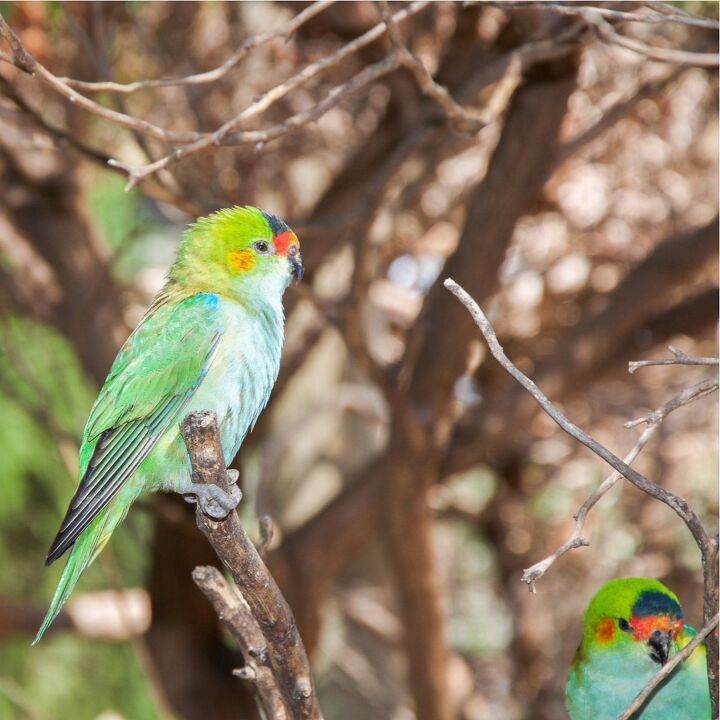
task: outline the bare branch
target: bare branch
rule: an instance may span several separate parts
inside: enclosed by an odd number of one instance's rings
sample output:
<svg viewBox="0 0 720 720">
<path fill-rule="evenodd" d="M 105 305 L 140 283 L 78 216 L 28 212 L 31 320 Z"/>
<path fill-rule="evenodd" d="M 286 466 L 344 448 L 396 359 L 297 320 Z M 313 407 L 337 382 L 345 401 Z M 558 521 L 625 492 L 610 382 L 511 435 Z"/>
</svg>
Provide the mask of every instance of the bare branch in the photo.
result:
<svg viewBox="0 0 720 720">
<path fill-rule="evenodd" d="M 215 82 L 223 77 L 234 68 L 254 49 L 276 39 L 289 39 L 302 25 L 334 3 L 334 0 L 318 0 L 300 12 L 280 28 L 245 39 L 239 48 L 218 67 L 206 72 L 177 78 L 151 79 L 127 83 L 109 82 L 88 82 L 65 77 L 57 78 L 62 82 L 75 89 L 90 92 L 112 92 L 128 94 L 144 89 L 185 85 L 200 85 Z"/>
<path fill-rule="evenodd" d="M 231 588 L 217 568 L 208 565 L 194 568 L 192 575 L 194 581 L 211 603 L 216 613 L 239 644 L 246 664 L 232 674 L 253 684 L 257 701 L 264 717 L 274 720 L 286 720 L 288 716 L 277 681 L 269 664 L 269 654 L 265 638 L 248 605 L 240 592 Z"/>
<path fill-rule="evenodd" d="M 320 715 L 312 683 L 307 656 L 290 608 L 239 521 L 236 513 L 232 510 L 224 520 L 216 521 L 206 516 L 198 506 L 195 522 L 208 539 L 218 556 L 231 573 L 268 645 L 268 661 L 292 719 L 320 720 Z M 227 472 L 220 443 L 215 413 L 206 411 L 189 414 L 181 424 L 181 431 L 187 447 L 193 470 L 193 481 L 218 485 L 223 491 L 228 492 Z"/>
<path fill-rule="evenodd" d="M 64 145 L 68 146 L 82 157 L 97 165 L 107 168 L 108 166 L 118 174 L 125 175 L 124 171 L 112 165 L 110 156 L 83 143 L 69 133 L 52 125 L 44 119 L 40 113 L 32 107 L 4 77 L 0 76 L 0 88 L 7 97 L 28 117 L 56 141 L 58 145 Z M 204 214 L 208 209 L 174 193 L 151 178 L 146 178 L 139 188 L 144 194 L 153 199 L 173 206 L 193 217 Z"/>
<path fill-rule="evenodd" d="M 587 447 L 642 491 L 671 508 L 683 521 L 690 532 L 701 554 L 704 587 L 703 618 L 706 623 L 718 613 L 718 570 L 717 566 L 718 538 L 710 536 L 697 515 L 684 499 L 666 490 L 639 473 L 570 421 L 553 405 L 540 389 L 507 358 L 488 319 L 474 300 L 456 283 L 450 277 L 443 282 L 445 286 L 466 308 L 483 335 L 493 356 L 500 364 L 536 401 L 547 414 L 566 432 Z M 715 712 L 718 703 L 717 672 L 717 657 L 715 639 L 708 643 L 708 681 L 713 708 Z"/>
<path fill-rule="evenodd" d="M 468 111 L 456 102 L 445 87 L 437 84 L 423 63 L 405 44 L 397 24 L 390 11 L 389 4 L 384 0 L 380 0 L 381 15 L 386 26 L 390 40 L 397 53 L 401 63 L 413 73 L 420 88 L 423 92 L 435 100 L 458 130 L 470 134 L 477 132 L 487 124 L 483 119 Z"/>
<path fill-rule="evenodd" d="M 204 135 L 194 142 L 177 148 L 170 154 L 152 163 L 137 167 L 133 167 L 114 160 L 110 164 L 126 171 L 130 177 L 125 190 L 130 189 L 143 179 L 175 162 L 213 146 L 218 146 L 229 140 L 234 144 L 254 143 L 260 148 L 266 143 L 318 119 L 345 98 L 361 88 L 373 82 L 393 70 L 400 64 L 396 55 L 391 55 L 376 63 L 366 67 L 346 83 L 332 89 L 324 99 L 312 107 L 295 115 L 267 129 L 236 133 L 229 139 L 230 134 L 244 118 L 242 113 L 228 121 L 213 133 Z"/>
<path fill-rule="evenodd" d="M 716 380 L 706 379 L 684 390 L 678 395 L 667 403 L 661 408 L 647 415 L 641 417 L 635 420 L 624 423 L 625 428 L 631 428 L 644 423 L 653 426 L 657 426 L 670 412 L 695 400 L 717 391 L 718 387 L 718 383 Z"/>
<path fill-rule="evenodd" d="M 563 15 L 578 16 L 587 11 L 597 12 L 603 19 L 621 22 L 639 22 L 653 24 L 668 23 L 672 22 L 692 26 L 714 29 L 720 28 L 720 24 L 716 21 L 709 18 L 705 18 L 685 12 L 672 12 L 673 8 L 666 3 L 644 2 L 647 7 L 658 12 L 651 13 L 641 12 L 632 12 L 591 5 L 581 5 L 565 3 L 546 2 L 539 6 L 544 10 L 548 10 Z M 503 0 L 499 2 L 489 2 L 488 4 L 505 8 L 538 8 L 539 4 L 535 1 L 528 1 Z"/>
<path fill-rule="evenodd" d="M 34 75 L 60 95 L 84 110 L 118 125 L 166 142 L 191 145 L 188 155 L 214 145 L 225 144 L 263 144 L 317 119 L 348 95 L 394 69 L 399 61 L 392 55 L 374 66 L 367 67 L 344 85 L 333 89 L 320 104 L 304 112 L 299 113 L 264 131 L 234 132 L 242 122 L 262 112 L 290 91 L 380 37 L 386 30 L 384 23 L 380 23 L 360 37 L 328 56 L 308 66 L 291 78 L 277 86 L 211 133 L 170 130 L 141 119 L 107 108 L 80 94 L 66 82 L 51 73 L 25 50 L 17 36 L 0 15 L 0 34 L 10 45 L 12 56 L 3 53 L 0 58 L 10 62 L 23 71 Z M 130 176 L 129 189 L 145 177 L 186 155 L 178 149 L 155 163 L 135 168 L 119 161 L 113 161 L 111 165 L 124 171 Z M 429 4 L 429 0 L 418 0 L 394 16 L 398 23 L 419 12 Z"/>
<path fill-rule="evenodd" d="M 167 130 L 147 121 L 110 109 L 99 104 L 82 95 L 55 76 L 25 50 L 16 34 L 7 24 L 0 14 L 0 36 L 7 41 L 12 51 L 12 63 L 21 70 L 36 77 L 41 81 L 70 102 L 86 111 L 118 125 L 146 134 L 156 139 L 171 142 L 191 142 L 199 137 L 200 133 L 193 131 L 179 131 Z"/>
<path fill-rule="evenodd" d="M 491 325 L 477 303 L 458 285 L 449 278 L 444 281 L 445 287 L 453 293 L 468 310 L 487 342 L 491 353 L 504 369 L 524 387 L 542 408 L 563 430 L 587 447 L 642 491 L 667 505 L 684 521 L 704 556 L 708 552 L 712 542 L 699 518 L 684 499 L 659 486 L 631 467 L 565 417 L 549 400 L 533 381 L 523 374 L 506 356 Z"/>
<path fill-rule="evenodd" d="M 675 655 L 655 674 L 643 689 L 633 700 L 618 717 L 618 720 L 629 720 L 633 714 L 639 711 L 658 685 L 674 671 L 677 666 L 688 658 L 697 647 L 718 625 L 719 616 L 715 615 L 713 619 L 706 624 L 702 629 L 684 648 Z"/>
<path fill-rule="evenodd" d="M 575 515 L 575 527 L 570 537 L 550 555 L 525 570 L 521 578 L 532 592 L 536 591 L 535 584 L 557 560 L 572 549 L 589 546 L 590 542 L 581 535 L 589 511 L 617 482 L 623 476 L 615 470 L 603 481 L 583 503 Z M 664 419 L 674 410 L 718 390 L 718 382 L 711 380 L 705 380 L 684 390 L 651 414 L 625 424 L 626 429 L 644 422 L 648 423 L 648 427 L 644 430 L 633 447 L 622 460 L 630 466 L 654 434 Z"/>
<path fill-rule="evenodd" d="M 599 12 L 597 8 L 589 8 L 580 12 L 581 16 L 592 26 L 602 40 L 608 43 L 617 45 L 643 55 L 653 60 L 666 63 L 717 68 L 720 63 L 720 55 L 713 53 L 694 52 L 648 45 L 638 40 L 616 32 L 611 24 L 606 21 Z"/>
<path fill-rule="evenodd" d="M 641 361 L 632 361 L 628 363 L 628 369 L 631 374 L 641 367 L 665 365 L 692 365 L 715 366 L 720 365 L 720 359 L 712 357 L 704 357 L 690 356 L 686 354 L 681 350 L 671 345 L 668 349 L 674 357 L 672 358 L 656 359 Z"/>
</svg>

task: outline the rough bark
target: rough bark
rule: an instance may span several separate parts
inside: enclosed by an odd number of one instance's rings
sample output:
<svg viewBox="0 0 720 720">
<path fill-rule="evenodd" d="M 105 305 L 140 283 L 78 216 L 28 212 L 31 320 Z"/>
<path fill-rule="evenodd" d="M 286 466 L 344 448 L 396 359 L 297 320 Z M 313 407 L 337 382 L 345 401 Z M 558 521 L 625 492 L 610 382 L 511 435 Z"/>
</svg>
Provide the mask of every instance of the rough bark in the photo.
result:
<svg viewBox="0 0 720 720">
<path fill-rule="evenodd" d="M 196 522 L 235 581 L 267 643 L 267 664 L 271 669 L 282 694 L 289 716 L 295 720 L 316 720 L 320 717 L 306 653 L 289 606 L 240 523 L 236 513 L 232 510 L 224 520 L 213 520 L 203 513 L 198 503 Z M 193 470 L 193 483 L 215 484 L 227 494 L 229 486 L 214 412 L 201 412 L 188 415 L 180 426 L 188 450 Z"/>
</svg>

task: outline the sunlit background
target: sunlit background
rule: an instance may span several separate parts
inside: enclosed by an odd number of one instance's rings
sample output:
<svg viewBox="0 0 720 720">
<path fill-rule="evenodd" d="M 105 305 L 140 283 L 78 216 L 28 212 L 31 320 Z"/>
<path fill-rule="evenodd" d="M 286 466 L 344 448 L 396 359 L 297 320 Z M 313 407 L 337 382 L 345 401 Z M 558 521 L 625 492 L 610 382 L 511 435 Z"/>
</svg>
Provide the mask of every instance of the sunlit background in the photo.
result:
<svg viewBox="0 0 720 720">
<path fill-rule="evenodd" d="M 412 719 L 401 606 L 383 525 L 385 457 L 399 422 L 391 387 L 402 386 L 423 304 L 461 240 L 479 245 L 470 262 L 493 267 L 481 244 L 493 220 L 464 231 L 477 186 L 497 161 L 503 121 L 468 137 L 437 121 L 437 108 L 400 69 L 344 100 L 313 123 L 264 147 L 216 148 L 178 164 L 154 182 L 172 191 L 176 201 L 164 203 L 145 187 L 125 193 L 125 178 L 91 157 L 88 147 L 135 165 L 160 156 L 168 147 L 91 116 L 5 63 L 0 63 L 0 568 L 0 718 L 236 718 L 243 684 L 229 673 L 241 660 L 188 575 L 194 564 L 213 560 L 182 501 L 163 497 L 139 501 L 99 560 L 86 573 L 54 630 L 34 649 L 29 644 L 62 570 L 42 564 L 76 482 L 78 441 L 90 406 L 117 349 L 161 286 L 181 234 L 192 214 L 234 204 L 255 204 L 288 220 L 303 242 L 308 280 L 289 294 L 284 368 L 268 410 L 236 460 L 245 490 L 240 516 L 251 534 L 264 513 L 276 524 L 270 566 L 299 616 L 326 718 Z M 713 69 L 658 63 L 616 46 L 590 40 L 580 49 L 576 79 L 539 187 L 523 202 L 523 145 L 535 163 L 537 137 L 513 137 L 520 150 L 493 198 L 498 216 L 510 217 L 510 239 L 491 288 L 468 287 L 488 313 L 509 356 L 580 426 L 622 457 L 643 429 L 623 427 L 709 374 L 707 367 L 650 367 L 628 375 L 628 360 L 665 356 L 668 343 L 694 355 L 717 355 L 718 84 Z M 522 570 L 551 552 L 573 531 L 573 513 L 610 470 L 535 410 L 498 368 L 479 336 L 468 345 L 434 347 L 438 359 L 464 357 L 465 373 L 438 383 L 449 396 L 433 397 L 434 376 L 422 379 L 424 393 L 451 408 L 453 430 L 428 491 L 437 582 L 451 656 L 443 666 L 455 715 L 466 720 L 564 717 L 561 689 L 581 632 L 581 615 L 594 590 L 609 577 L 640 574 L 659 578 L 679 595 L 689 624 L 701 624 L 702 582 L 699 554 L 682 522 L 667 508 L 620 482 L 591 513 L 584 534 L 592 543 L 559 559 L 532 595 L 520 580 Z M 304 3 L 0 3 L 0 11 L 32 54 L 58 76 L 122 81 L 184 75 L 217 67 L 246 37 L 283 25 Z M 265 91 L 374 26 L 381 18 L 372 2 L 352 2 L 324 10 L 292 36 L 259 46 L 217 83 L 90 95 L 105 105 L 174 129 L 213 129 Z M 513 47 L 558 35 L 572 21 L 545 11 L 440 3 L 419 13 L 403 28 L 415 53 L 456 92 Z M 717 406 L 712 396 L 671 414 L 635 464 L 639 471 L 688 500 L 711 527 L 717 512 Z M 287 95 L 250 127 L 266 127 L 308 107 L 387 50 L 381 40 Z M 631 23 L 622 28 L 648 43 L 708 49 L 718 33 L 679 25 Z M 365 501 L 333 507 L 353 483 L 367 483 L 378 477 L 368 516 Z M 533 67 L 547 81 L 575 74 L 572 57 Z M 679 3 L 690 11 L 717 16 L 715 3 Z M 465 101 L 482 108 L 493 85 Z M 420 128 L 429 136 L 397 155 Z M 63 130 L 87 149 L 81 152 L 51 128 Z M 328 532 L 312 536 L 313 521 L 321 515 Z M 583 134 L 609 116 L 608 124 L 591 139 Z M 462 41 L 468 58 L 448 60 Z M 612 110 L 643 92 L 614 118 Z M 538 122 L 550 111 L 539 101 Z"/>
</svg>

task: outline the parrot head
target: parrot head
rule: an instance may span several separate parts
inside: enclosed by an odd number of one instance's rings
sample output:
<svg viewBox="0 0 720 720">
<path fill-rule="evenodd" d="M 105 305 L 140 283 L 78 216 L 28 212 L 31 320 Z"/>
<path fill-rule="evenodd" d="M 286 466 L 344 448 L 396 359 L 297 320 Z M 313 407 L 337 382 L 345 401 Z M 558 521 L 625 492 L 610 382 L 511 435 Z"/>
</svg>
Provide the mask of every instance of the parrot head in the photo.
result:
<svg viewBox="0 0 720 720">
<path fill-rule="evenodd" d="M 657 580 L 644 578 L 622 578 L 609 581 L 603 585 L 593 598 L 584 616 L 584 634 L 580 652 L 598 652 L 611 650 L 642 657 L 648 657 L 661 666 L 666 663 L 678 634 L 683 630 L 683 615 L 677 596 Z"/>
<path fill-rule="evenodd" d="M 177 258 L 169 274 L 171 282 L 194 291 L 219 293 L 246 300 L 280 297 L 293 278 L 298 282 L 303 276 L 303 265 L 299 242 L 295 234 L 284 222 L 273 215 L 253 207 L 234 207 L 219 211 L 199 219 L 186 230 L 179 247 Z"/>
</svg>

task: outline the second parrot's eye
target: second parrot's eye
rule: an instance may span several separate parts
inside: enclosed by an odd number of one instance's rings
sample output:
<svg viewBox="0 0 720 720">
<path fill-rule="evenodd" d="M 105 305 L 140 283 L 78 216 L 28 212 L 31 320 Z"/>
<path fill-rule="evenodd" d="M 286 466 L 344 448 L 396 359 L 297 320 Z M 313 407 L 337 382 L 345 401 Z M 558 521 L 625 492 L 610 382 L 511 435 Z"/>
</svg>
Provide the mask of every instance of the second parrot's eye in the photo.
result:
<svg viewBox="0 0 720 720">
<path fill-rule="evenodd" d="M 272 247 L 267 241 L 259 240 L 254 243 L 253 247 L 258 254 L 267 254 L 272 251 Z"/>
<path fill-rule="evenodd" d="M 624 618 L 620 618 L 618 621 L 618 625 L 621 630 L 625 632 L 629 632 L 630 630 L 630 625 L 628 621 Z"/>
</svg>

